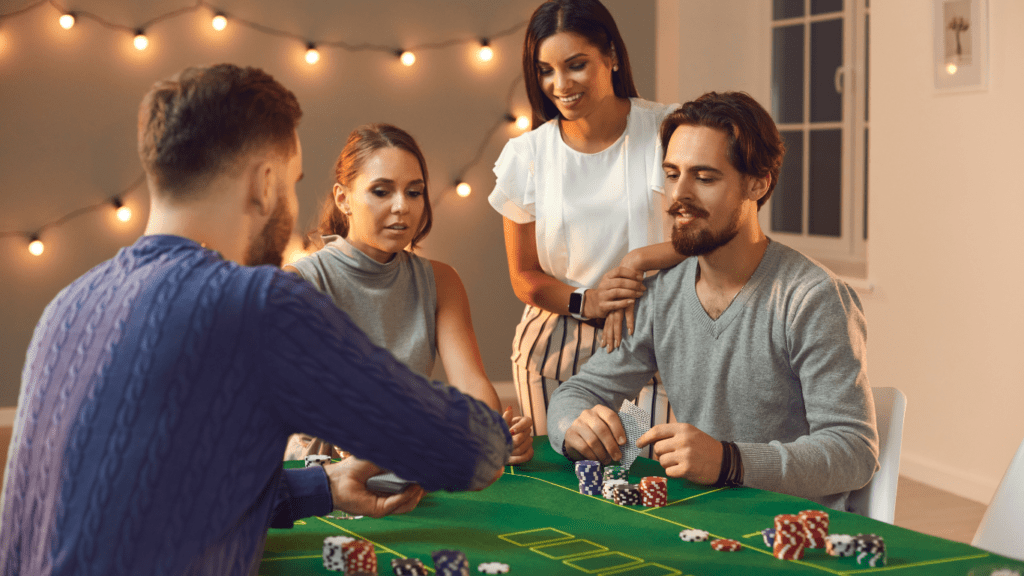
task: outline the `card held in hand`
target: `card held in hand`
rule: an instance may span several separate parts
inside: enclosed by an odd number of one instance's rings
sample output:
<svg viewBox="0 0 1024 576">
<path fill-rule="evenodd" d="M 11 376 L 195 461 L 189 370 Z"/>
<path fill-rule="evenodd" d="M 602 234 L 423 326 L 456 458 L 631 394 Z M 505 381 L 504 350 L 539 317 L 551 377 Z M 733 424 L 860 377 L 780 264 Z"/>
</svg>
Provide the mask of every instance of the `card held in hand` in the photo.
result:
<svg viewBox="0 0 1024 576">
<path fill-rule="evenodd" d="M 636 446 L 637 441 L 650 427 L 650 415 L 646 410 L 627 400 L 624 400 L 618 414 L 626 434 L 627 442 L 621 449 L 622 455 L 621 466 L 628 470 L 642 450 Z"/>
</svg>

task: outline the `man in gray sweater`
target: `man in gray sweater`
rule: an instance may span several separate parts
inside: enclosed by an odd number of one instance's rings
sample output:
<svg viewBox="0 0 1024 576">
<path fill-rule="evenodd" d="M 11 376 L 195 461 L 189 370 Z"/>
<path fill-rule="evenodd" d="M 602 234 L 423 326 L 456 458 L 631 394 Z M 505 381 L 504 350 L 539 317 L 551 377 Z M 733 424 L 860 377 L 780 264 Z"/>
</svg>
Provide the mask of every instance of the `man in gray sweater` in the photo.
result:
<svg viewBox="0 0 1024 576">
<path fill-rule="evenodd" d="M 677 252 L 692 257 L 646 281 L 646 294 L 635 303 L 635 329 L 614 353 L 594 355 L 578 374 L 557 388 L 548 408 L 550 444 L 571 459 L 619 460 L 626 435 L 615 408 L 635 396 L 657 370 L 661 373 L 677 423 L 656 425 L 638 439 L 638 447 L 653 445 L 653 453 L 669 475 L 708 485 L 744 485 L 808 498 L 836 509 L 844 509 L 849 491 L 866 485 L 878 467 L 878 444 L 873 401 L 866 373 L 866 324 L 859 298 L 849 286 L 816 262 L 765 236 L 756 217 L 778 180 L 784 149 L 777 127 L 763 107 L 744 93 L 708 93 L 665 118 L 661 132 L 667 193 L 672 194 L 673 244 Z"/>
</svg>

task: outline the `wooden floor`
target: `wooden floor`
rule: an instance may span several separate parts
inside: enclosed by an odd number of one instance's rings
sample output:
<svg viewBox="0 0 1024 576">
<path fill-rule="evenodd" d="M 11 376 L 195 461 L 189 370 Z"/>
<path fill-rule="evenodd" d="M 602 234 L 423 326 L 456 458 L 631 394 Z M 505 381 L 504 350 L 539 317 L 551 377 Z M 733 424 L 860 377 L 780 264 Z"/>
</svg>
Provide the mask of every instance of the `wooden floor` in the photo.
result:
<svg viewBox="0 0 1024 576">
<path fill-rule="evenodd" d="M 985 509 L 984 505 L 900 476 L 895 517 L 895 525 L 960 542 L 970 543 Z M 0 463 L 6 463 L 7 450 L 11 436 L 11 427 L 0 427 Z"/>
</svg>

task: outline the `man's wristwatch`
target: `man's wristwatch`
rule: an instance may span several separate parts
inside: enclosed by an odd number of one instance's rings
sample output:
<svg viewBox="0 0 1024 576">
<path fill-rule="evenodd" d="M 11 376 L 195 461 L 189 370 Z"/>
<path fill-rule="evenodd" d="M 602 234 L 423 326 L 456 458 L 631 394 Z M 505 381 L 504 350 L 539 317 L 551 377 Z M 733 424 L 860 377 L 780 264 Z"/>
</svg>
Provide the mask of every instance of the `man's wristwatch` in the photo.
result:
<svg viewBox="0 0 1024 576">
<path fill-rule="evenodd" d="M 569 305 L 569 311 L 571 316 L 580 321 L 586 321 L 590 319 L 583 315 L 585 300 L 585 292 L 589 289 L 586 287 L 580 287 L 573 292 L 570 296 Z"/>
</svg>

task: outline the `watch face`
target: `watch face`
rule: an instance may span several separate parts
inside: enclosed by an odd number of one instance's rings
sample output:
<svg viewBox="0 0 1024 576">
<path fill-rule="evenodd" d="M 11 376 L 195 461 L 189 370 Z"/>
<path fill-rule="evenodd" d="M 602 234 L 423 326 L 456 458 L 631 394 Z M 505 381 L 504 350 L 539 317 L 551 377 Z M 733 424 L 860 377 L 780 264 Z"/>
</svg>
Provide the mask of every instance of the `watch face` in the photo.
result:
<svg viewBox="0 0 1024 576">
<path fill-rule="evenodd" d="M 582 310 L 583 294 L 574 292 L 570 294 L 569 309 L 570 314 L 581 314 Z"/>
</svg>

